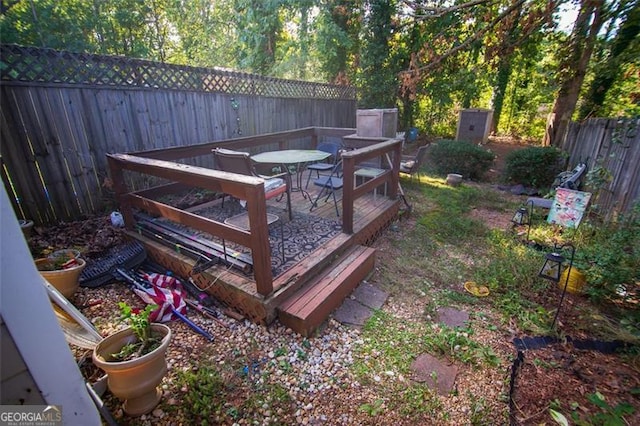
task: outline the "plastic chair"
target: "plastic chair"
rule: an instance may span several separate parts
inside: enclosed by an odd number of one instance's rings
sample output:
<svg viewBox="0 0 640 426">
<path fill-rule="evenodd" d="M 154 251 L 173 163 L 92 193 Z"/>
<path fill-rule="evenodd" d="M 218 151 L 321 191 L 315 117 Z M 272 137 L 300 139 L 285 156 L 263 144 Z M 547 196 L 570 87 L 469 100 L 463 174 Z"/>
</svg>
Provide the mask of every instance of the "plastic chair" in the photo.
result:
<svg viewBox="0 0 640 426">
<path fill-rule="evenodd" d="M 578 190 L 581 183 L 582 177 L 586 174 L 587 166 L 585 163 L 579 163 L 573 170 L 560 173 L 556 178 L 552 186 L 557 189 L 561 188 L 565 189 Z M 532 203 L 532 207 L 539 207 L 547 209 L 551 208 L 554 202 L 552 199 L 537 197 L 528 197 L 526 204 Z"/>
<path fill-rule="evenodd" d="M 339 216 L 339 212 L 337 204 L 337 199 L 335 193 L 336 191 L 341 189 L 344 185 L 343 179 L 339 177 L 341 170 L 342 163 L 340 159 L 333 168 L 330 175 L 322 176 L 314 180 L 314 185 L 321 187 L 320 191 L 317 195 L 311 206 L 310 211 L 312 211 L 314 207 L 317 207 L 318 200 L 326 193 L 325 204 L 331 195 L 333 198 L 337 216 Z"/>
<path fill-rule="evenodd" d="M 417 176 L 419 180 L 420 170 L 426 158 L 426 154 L 429 147 L 429 145 L 425 145 L 420 147 L 413 158 L 401 161 L 399 171 L 402 173 L 409 174 L 412 180 L 414 175 L 418 175 Z"/>
<path fill-rule="evenodd" d="M 331 154 L 331 157 L 327 158 L 332 162 L 320 162 L 311 164 L 306 167 L 309 172 L 307 182 L 305 188 L 308 188 L 312 172 L 310 171 L 315 170 L 317 174 L 317 178 L 320 178 L 320 172 L 327 172 L 333 169 L 336 164 L 337 164 L 341 147 L 340 145 L 333 143 L 322 143 L 318 145 L 317 149 Z"/>
<path fill-rule="evenodd" d="M 212 150 L 216 168 L 222 171 L 252 176 L 259 177 L 265 180 L 264 186 L 265 190 L 265 198 L 270 199 L 286 193 L 287 201 L 287 208 L 290 220 L 293 219 L 291 204 L 291 197 L 290 192 L 291 186 L 289 173 L 285 172 L 270 176 L 261 175 L 256 172 L 249 153 L 236 151 L 220 148 L 216 148 Z"/>
</svg>

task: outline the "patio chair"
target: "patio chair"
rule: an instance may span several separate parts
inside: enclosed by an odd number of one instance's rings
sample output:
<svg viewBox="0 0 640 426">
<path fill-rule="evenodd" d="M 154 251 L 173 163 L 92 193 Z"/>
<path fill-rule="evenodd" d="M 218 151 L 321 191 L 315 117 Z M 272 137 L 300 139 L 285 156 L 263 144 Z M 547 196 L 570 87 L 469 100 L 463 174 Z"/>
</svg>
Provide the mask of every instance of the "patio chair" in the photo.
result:
<svg viewBox="0 0 640 426">
<path fill-rule="evenodd" d="M 579 163 L 574 169 L 560 173 L 556 178 L 552 186 L 557 190 L 559 188 L 574 190 L 578 190 L 581 184 L 582 178 L 586 173 L 587 169 L 587 165 L 584 163 Z M 527 204 L 531 203 L 533 207 L 538 207 L 546 209 L 550 209 L 552 206 L 554 201 L 550 199 L 538 197 L 529 197 L 527 200 Z"/>
<path fill-rule="evenodd" d="M 320 178 L 320 172 L 327 172 L 332 170 L 338 161 L 339 157 L 339 153 L 341 146 L 335 143 L 321 143 L 317 148 L 317 150 L 323 151 L 331 154 L 331 157 L 327 158 L 327 162 L 320 162 L 309 164 L 306 168 L 309 172 L 305 188 L 308 188 L 312 173 L 313 170 L 315 170 L 317 174 L 317 178 Z"/>
<path fill-rule="evenodd" d="M 311 206 L 310 211 L 317 207 L 318 200 L 326 194 L 325 203 L 328 201 L 329 197 L 333 196 L 333 198 L 337 216 L 339 216 L 339 212 L 337 204 L 336 191 L 344 187 L 343 179 L 340 177 L 342 165 L 342 161 L 340 159 L 333 168 L 330 175 L 321 176 L 314 180 L 314 185 L 321 187 L 321 188 Z"/>
<path fill-rule="evenodd" d="M 426 153 L 430 145 L 425 145 L 420 147 L 413 158 L 406 158 L 401 161 L 399 171 L 406 174 L 410 175 L 412 180 L 415 174 L 419 179 L 420 174 L 420 170 L 426 158 Z"/>
<path fill-rule="evenodd" d="M 291 189 L 290 176 L 287 171 L 275 175 L 267 176 L 261 175 L 256 172 L 249 153 L 236 151 L 220 148 L 216 148 L 212 150 L 216 168 L 222 171 L 258 177 L 264 179 L 265 199 L 269 199 L 286 194 L 287 202 L 287 209 L 290 221 L 293 219 L 291 204 L 291 198 L 290 191 Z"/>
</svg>

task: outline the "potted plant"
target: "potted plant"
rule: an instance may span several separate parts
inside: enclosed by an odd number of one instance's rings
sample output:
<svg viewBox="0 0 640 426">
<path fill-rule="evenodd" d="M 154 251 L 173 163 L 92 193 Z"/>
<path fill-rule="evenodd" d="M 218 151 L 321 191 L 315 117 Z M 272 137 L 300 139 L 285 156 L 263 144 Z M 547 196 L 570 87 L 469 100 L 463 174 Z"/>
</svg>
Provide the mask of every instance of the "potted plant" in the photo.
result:
<svg viewBox="0 0 640 426">
<path fill-rule="evenodd" d="M 119 305 L 122 312 L 122 318 L 128 322 L 129 326 L 107 337 L 97 344 L 92 355 L 94 364 L 108 374 L 107 385 L 111 392 L 117 397 L 124 402 L 123 409 L 128 415 L 137 416 L 151 412 L 160 400 L 162 393 L 158 387 L 167 371 L 167 365 L 165 356 L 171 337 L 171 329 L 163 324 L 150 322 L 149 315 L 156 306 L 148 305 L 144 310 L 138 311 L 133 309 L 125 303 L 120 301 Z"/>
<path fill-rule="evenodd" d="M 86 261 L 80 258 L 79 251 L 71 249 L 57 251 L 45 258 L 40 258 L 35 260 L 36 267 L 42 276 L 61 293 L 69 300 L 78 288 L 80 276 L 86 265 Z"/>
</svg>

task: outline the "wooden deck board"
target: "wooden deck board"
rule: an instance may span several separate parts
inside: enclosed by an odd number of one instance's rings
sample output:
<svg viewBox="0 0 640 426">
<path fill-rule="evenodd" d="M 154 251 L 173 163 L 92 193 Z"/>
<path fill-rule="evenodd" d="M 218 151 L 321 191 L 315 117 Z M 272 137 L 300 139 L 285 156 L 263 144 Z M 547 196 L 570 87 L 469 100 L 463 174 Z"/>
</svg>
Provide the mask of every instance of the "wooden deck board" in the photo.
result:
<svg viewBox="0 0 640 426">
<path fill-rule="evenodd" d="M 375 256 L 375 249 L 356 246 L 340 259 L 333 269 L 323 275 L 318 277 L 312 282 L 279 307 L 279 317 L 281 322 L 304 336 L 310 336 L 370 272 L 374 268 Z"/>
<path fill-rule="evenodd" d="M 307 286 L 282 304 L 280 308 L 290 313 L 304 317 L 310 314 L 314 306 L 318 304 L 330 294 L 338 282 L 338 278 L 342 275 L 348 274 L 358 266 L 361 260 L 366 260 L 371 253 L 360 246 L 349 251 L 339 264 L 337 264 L 326 274 L 317 278 L 314 283 Z"/>
</svg>

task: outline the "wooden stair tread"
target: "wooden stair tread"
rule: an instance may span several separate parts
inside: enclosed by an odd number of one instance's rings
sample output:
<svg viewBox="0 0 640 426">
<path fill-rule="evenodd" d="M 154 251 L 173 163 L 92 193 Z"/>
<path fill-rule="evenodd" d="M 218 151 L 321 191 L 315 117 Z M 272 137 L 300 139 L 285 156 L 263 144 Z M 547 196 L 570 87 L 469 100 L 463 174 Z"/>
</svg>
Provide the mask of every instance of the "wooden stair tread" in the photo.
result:
<svg viewBox="0 0 640 426">
<path fill-rule="evenodd" d="M 375 262 L 375 249 L 362 246 L 354 246 L 333 262 L 319 275 L 294 294 L 279 305 L 278 310 L 280 321 L 302 335 L 309 336 L 334 311 L 353 290 L 373 269 Z"/>
</svg>

